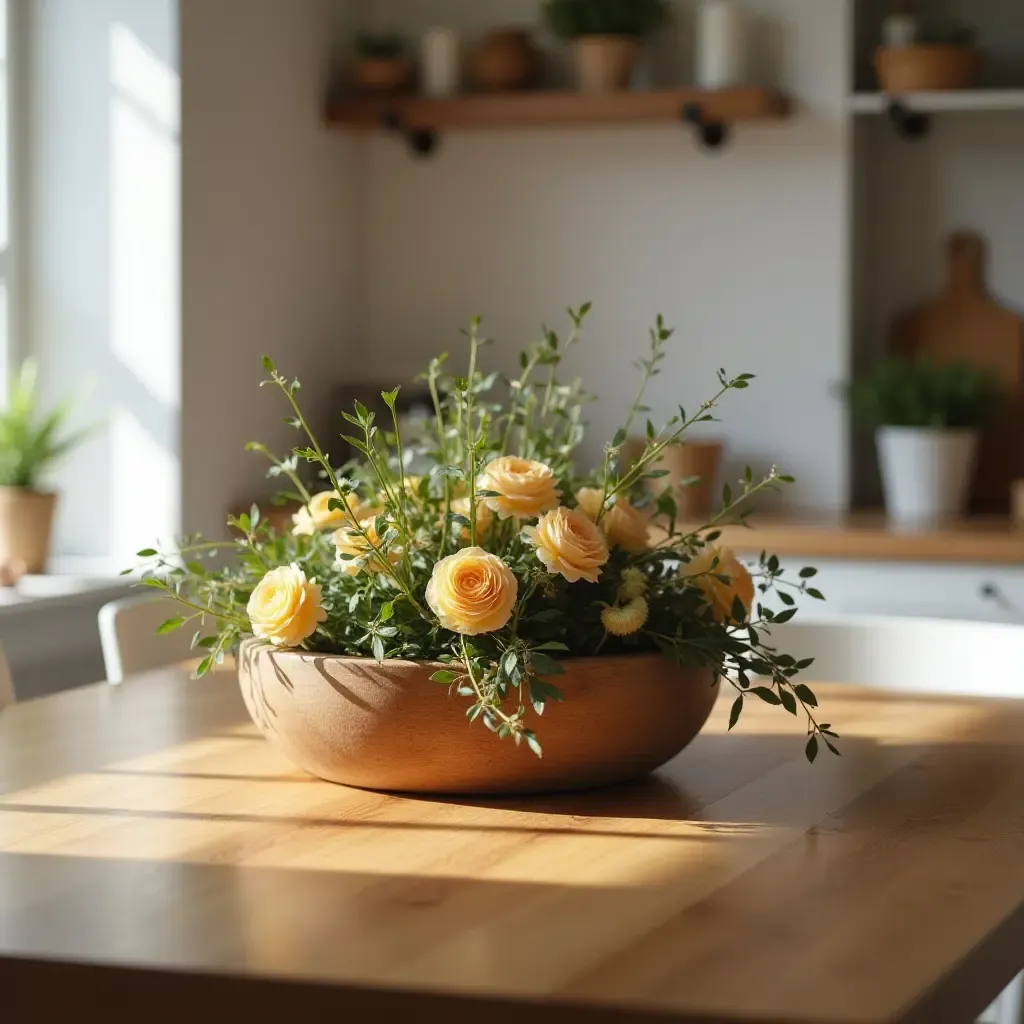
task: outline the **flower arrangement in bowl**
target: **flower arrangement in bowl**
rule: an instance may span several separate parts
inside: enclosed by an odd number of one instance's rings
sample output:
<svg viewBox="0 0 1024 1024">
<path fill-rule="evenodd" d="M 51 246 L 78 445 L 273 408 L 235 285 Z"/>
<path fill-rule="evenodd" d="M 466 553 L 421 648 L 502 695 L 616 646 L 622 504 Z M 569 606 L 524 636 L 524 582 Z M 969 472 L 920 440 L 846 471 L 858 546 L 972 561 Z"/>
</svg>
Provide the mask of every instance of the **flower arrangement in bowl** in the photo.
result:
<svg viewBox="0 0 1024 1024">
<path fill-rule="evenodd" d="M 627 466 L 618 455 L 634 421 L 645 419 L 644 394 L 672 334 L 660 318 L 652 331 L 637 398 L 595 472 L 578 476 L 573 456 L 584 434 L 582 382 L 558 376 L 564 353 L 578 342 L 589 304 L 571 312 L 571 330 L 564 342 L 551 330 L 524 352 L 513 380 L 482 372 L 480 321 L 470 325 L 468 370 L 447 375 L 446 356 L 433 360 L 424 376 L 436 414 L 434 437 L 420 452 L 403 443 L 396 416 L 383 424 L 359 402 L 343 414 L 355 459 L 339 467 L 309 430 L 299 402 L 300 387 L 265 357 L 266 383 L 279 390 L 304 441 L 283 459 L 254 442 L 248 447 L 270 460 L 269 474 L 288 483 L 284 496 L 302 503 L 290 532 L 274 532 L 256 508 L 229 521 L 238 536 L 224 543 L 187 540 L 176 553 L 140 552 L 152 560 L 142 582 L 179 600 L 185 609 L 161 629 L 198 628 L 193 642 L 205 651 L 200 676 L 237 646 L 242 691 L 255 723 L 301 767 L 330 780 L 375 789 L 441 792 L 524 792 L 588 786 L 642 775 L 675 756 L 703 727 L 724 680 L 735 689 L 730 729 L 752 698 L 807 718 L 807 756 L 813 761 L 821 743 L 834 751 L 832 727 L 817 720 L 815 694 L 795 677 L 810 664 L 774 648 L 770 628 L 793 617 L 795 591 L 818 598 L 811 567 L 789 581 L 776 558 L 763 555 L 754 574 L 717 543 L 722 523 L 746 521 L 748 498 L 789 481 L 774 469 L 760 481 L 748 470 L 735 494 L 726 486 L 721 510 L 699 531 L 680 530 L 671 489 L 651 495 L 652 465 L 696 423 L 708 421 L 722 396 L 748 387 L 752 376 L 719 374 L 718 392 L 690 416 L 681 408 L 661 429 L 647 421 L 645 450 Z M 430 474 L 410 477 L 404 467 L 427 456 Z M 310 486 L 300 469 L 312 465 L 322 485 Z M 762 603 L 774 591 L 784 607 L 775 612 Z M 398 388 L 382 397 L 394 415 Z"/>
</svg>

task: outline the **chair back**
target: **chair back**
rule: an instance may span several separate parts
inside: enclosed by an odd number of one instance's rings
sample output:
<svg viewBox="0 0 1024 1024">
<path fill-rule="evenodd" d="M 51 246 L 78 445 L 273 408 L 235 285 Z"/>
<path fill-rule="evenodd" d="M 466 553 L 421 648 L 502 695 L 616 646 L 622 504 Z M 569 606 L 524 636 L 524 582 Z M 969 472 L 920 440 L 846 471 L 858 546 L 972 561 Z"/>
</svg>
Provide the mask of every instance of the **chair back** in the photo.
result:
<svg viewBox="0 0 1024 1024">
<path fill-rule="evenodd" d="M 186 628 L 161 636 L 156 632 L 161 624 L 180 613 L 179 607 L 169 598 L 144 596 L 120 599 L 104 605 L 99 611 L 98 622 L 107 682 L 120 684 L 127 676 L 185 661 L 195 656 L 190 646 L 194 630 Z"/>
</svg>

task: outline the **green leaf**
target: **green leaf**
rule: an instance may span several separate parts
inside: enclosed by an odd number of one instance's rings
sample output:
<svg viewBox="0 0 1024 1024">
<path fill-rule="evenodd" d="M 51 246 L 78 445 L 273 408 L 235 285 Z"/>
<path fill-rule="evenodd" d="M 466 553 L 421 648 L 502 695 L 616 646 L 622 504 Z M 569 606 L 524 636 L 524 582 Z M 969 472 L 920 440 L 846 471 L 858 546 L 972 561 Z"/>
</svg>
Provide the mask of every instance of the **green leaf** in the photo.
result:
<svg viewBox="0 0 1024 1024">
<path fill-rule="evenodd" d="M 808 740 L 805 750 L 805 755 L 808 761 L 812 763 L 815 761 L 818 753 L 818 746 L 817 737 L 813 735 Z"/>
<path fill-rule="evenodd" d="M 214 663 L 212 655 L 210 655 L 203 659 L 196 668 L 196 677 L 201 678 L 208 674 Z"/>
<path fill-rule="evenodd" d="M 814 708 L 818 706 L 818 702 L 815 695 L 808 685 L 800 682 L 793 687 L 795 693 L 803 703 Z"/>
<path fill-rule="evenodd" d="M 785 591 L 780 590 L 777 592 L 779 598 L 784 605 L 791 606 L 795 605 L 795 600 L 792 595 Z"/>
<path fill-rule="evenodd" d="M 817 575 L 818 571 L 815 567 L 805 567 L 800 570 L 799 575 L 801 578 L 808 579 Z"/>
<path fill-rule="evenodd" d="M 747 617 L 747 609 L 739 595 L 734 595 L 730 613 L 731 619 L 734 622 L 740 623 L 745 621 Z"/>
<path fill-rule="evenodd" d="M 797 713 L 797 702 L 792 692 L 786 689 L 780 689 L 779 694 L 782 704 L 786 710 L 795 716 Z"/>
<path fill-rule="evenodd" d="M 731 505 L 732 501 L 732 491 L 729 484 L 724 484 L 722 492 L 722 503 L 725 507 Z"/>
<path fill-rule="evenodd" d="M 394 411 L 397 398 L 401 389 L 399 386 L 388 392 L 381 392 L 381 396 L 386 405 L 392 412 Z"/>
<path fill-rule="evenodd" d="M 791 620 L 797 613 L 797 608 L 788 608 L 786 610 L 776 613 L 773 621 L 777 624 L 783 624 Z"/>
<path fill-rule="evenodd" d="M 837 756 L 841 756 L 841 753 L 839 749 L 827 739 L 822 738 L 830 752 Z"/>
<path fill-rule="evenodd" d="M 821 591 L 814 588 L 808 588 L 807 594 L 814 599 L 819 600 L 825 600 L 825 598 Z"/>
<path fill-rule="evenodd" d="M 384 644 L 380 636 L 375 635 L 372 640 L 371 645 L 373 656 L 379 665 L 384 662 Z"/>
<path fill-rule="evenodd" d="M 542 748 L 536 736 L 531 729 L 523 729 L 522 734 L 523 738 L 532 752 L 539 758 L 543 757 Z"/>
<path fill-rule="evenodd" d="M 138 558 L 148 558 L 158 555 L 158 550 L 151 548 L 144 548 L 136 553 Z"/>
<path fill-rule="evenodd" d="M 165 635 L 175 631 L 181 628 L 185 621 L 184 617 L 178 616 L 167 620 L 160 625 L 156 631 L 157 635 Z"/>
<path fill-rule="evenodd" d="M 534 672 L 540 675 L 558 675 L 563 674 L 565 670 L 561 663 L 541 652 L 537 651 L 531 651 L 530 656 L 531 667 Z"/>
<path fill-rule="evenodd" d="M 518 652 L 514 647 L 506 651 L 501 660 L 499 668 L 506 678 L 516 685 L 520 684 L 522 677 L 522 671 L 520 665 Z"/>
<path fill-rule="evenodd" d="M 569 647 L 565 644 L 557 641 L 551 641 L 540 644 L 533 648 L 533 650 L 538 651 L 552 650 L 557 651 L 569 651 Z"/>
<path fill-rule="evenodd" d="M 378 621 L 382 623 L 388 622 L 393 617 L 394 611 L 394 605 L 392 601 L 386 601 L 381 607 L 378 617 Z"/>
<path fill-rule="evenodd" d="M 739 721 L 743 709 L 744 701 L 743 697 L 740 696 L 735 699 L 731 709 L 728 728 L 730 732 Z"/>
<path fill-rule="evenodd" d="M 264 355 L 261 360 L 262 366 L 265 371 L 272 374 L 276 373 L 276 367 L 270 356 Z"/>
<path fill-rule="evenodd" d="M 615 434 L 612 443 L 612 447 L 618 448 L 624 444 L 627 438 L 627 434 L 625 428 L 619 428 Z"/>
<path fill-rule="evenodd" d="M 771 705 L 778 706 L 783 703 L 780 697 L 772 688 L 762 686 L 752 688 L 749 692 L 755 694 L 764 702 Z"/>
<path fill-rule="evenodd" d="M 457 677 L 455 673 L 449 670 L 440 670 L 433 673 L 430 677 L 431 681 L 445 685 L 449 685 L 455 681 Z"/>
</svg>

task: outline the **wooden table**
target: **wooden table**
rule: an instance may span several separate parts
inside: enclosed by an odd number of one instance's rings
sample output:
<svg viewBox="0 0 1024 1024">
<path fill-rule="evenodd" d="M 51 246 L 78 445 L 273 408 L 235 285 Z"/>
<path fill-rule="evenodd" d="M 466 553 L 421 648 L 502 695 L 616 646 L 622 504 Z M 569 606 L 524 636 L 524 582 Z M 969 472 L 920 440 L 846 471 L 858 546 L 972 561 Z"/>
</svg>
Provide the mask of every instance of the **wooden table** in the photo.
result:
<svg viewBox="0 0 1024 1024">
<path fill-rule="evenodd" d="M 172 670 L 114 687 L 99 686 L 13 707 L 0 718 L 0 1008 L 4 1021 L 204 1022 L 305 1021 L 596 1022 L 655 1020 L 777 1022 L 967 1021 L 1024 967 L 1024 708 L 1006 702 L 897 696 L 826 686 L 818 690 L 832 723 L 841 723 L 844 756 L 804 763 L 798 723 L 774 709 L 749 709 L 737 733 L 726 736 L 724 704 L 695 744 L 658 777 L 613 791 L 524 801 L 408 799 L 332 787 L 294 770 L 250 728 L 230 676 L 192 682 Z"/>
</svg>

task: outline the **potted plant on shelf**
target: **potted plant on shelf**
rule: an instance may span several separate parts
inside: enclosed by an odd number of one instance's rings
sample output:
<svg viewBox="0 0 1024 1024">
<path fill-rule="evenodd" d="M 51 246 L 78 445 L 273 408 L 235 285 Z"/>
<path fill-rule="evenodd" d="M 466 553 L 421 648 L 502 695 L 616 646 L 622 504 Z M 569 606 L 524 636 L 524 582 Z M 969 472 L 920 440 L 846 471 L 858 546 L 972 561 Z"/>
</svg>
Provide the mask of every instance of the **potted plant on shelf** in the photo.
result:
<svg viewBox="0 0 1024 1024">
<path fill-rule="evenodd" d="M 66 400 L 46 415 L 39 412 L 37 390 L 37 368 L 34 361 L 26 359 L 12 384 L 6 407 L 0 413 L 0 565 L 6 578 L 13 579 L 25 573 L 40 573 L 44 569 L 48 554 L 57 494 L 40 488 L 45 473 L 87 434 L 87 430 L 69 434 L 62 432 L 72 406 Z"/>
<path fill-rule="evenodd" d="M 911 45 L 897 46 L 883 45 L 876 51 L 876 68 L 880 88 L 887 93 L 896 94 L 923 91 L 957 90 L 972 87 L 981 65 L 981 51 L 976 45 L 976 30 L 971 26 L 952 19 L 926 24 L 919 29 Z"/>
<path fill-rule="evenodd" d="M 666 0 L 546 0 L 544 15 L 550 29 L 556 36 L 570 41 L 578 88 L 588 93 L 604 93 L 624 90 L 630 85 L 641 41 L 665 22 L 670 14 Z"/>
<path fill-rule="evenodd" d="M 1001 405 L 1001 392 L 994 374 L 986 368 L 962 361 L 941 365 L 928 361 L 894 357 L 881 361 L 848 388 L 853 413 L 858 420 L 875 428 L 885 503 L 888 514 L 896 522 L 912 525 L 932 522 L 964 513 L 980 431 Z"/>
<path fill-rule="evenodd" d="M 730 729 L 751 699 L 806 718 L 806 756 L 834 747 L 830 725 L 819 722 L 814 693 L 795 677 L 811 663 L 777 650 L 770 629 L 793 618 L 794 593 L 820 598 L 809 567 L 790 581 L 776 558 L 765 555 L 752 572 L 718 543 L 720 524 L 746 520 L 745 501 L 790 480 L 775 469 L 758 482 L 748 469 L 735 492 L 725 487 L 722 509 L 697 530 L 679 528 L 670 488 L 653 500 L 642 492 L 656 462 L 729 393 L 747 388 L 752 376 L 719 374 L 717 394 L 689 416 L 681 409 L 660 429 L 648 423 L 644 450 L 628 467 L 618 455 L 631 425 L 643 415 L 643 387 L 596 471 L 580 476 L 572 457 L 582 437 L 583 384 L 557 376 L 563 354 L 576 343 L 589 305 L 571 312 L 572 328 L 564 343 L 551 331 L 521 355 L 521 376 L 499 388 L 499 376 L 481 372 L 479 321 L 470 324 L 468 368 L 450 377 L 436 358 L 426 372 L 436 426 L 422 451 L 412 451 L 400 432 L 396 390 L 382 394 L 389 415 L 383 423 L 360 402 L 343 415 L 357 460 L 337 467 L 309 428 L 298 401 L 299 387 L 265 358 L 266 383 L 279 391 L 302 438 L 286 459 L 252 443 L 303 506 L 283 535 L 268 525 L 257 508 L 230 520 L 236 536 L 223 544 L 192 540 L 164 556 L 147 549 L 144 583 L 180 601 L 183 612 L 161 628 L 194 630 L 203 674 L 239 644 L 239 678 L 246 703 L 256 725 L 300 767 L 329 780 L 371 789 L 440 792 L 523 792 L 574 788 L 637 777 L 676 755 L 702 728 L 723 685 L 734 688 Z M 642 370 L 647 384 L 672 333 L 659 318 Z M 430 472 L 410 477 L 405 468 L 416 455 L 430 460 Z M 326 486 L 313 489 L 299 472 L 310 463 Z M 766 604 L 774 592 L 782 603 L 775 611 Z"/>
<path fill-rule="evenodd" d="M 350 83 L 356 92 L 390 94 L 403 92 L 411 87 L 415 74 L 415 64 L 408 55 L 406 42 L 403 37 L 395 33 L 365 33 L 355 38 L 355 55 L 350 67 Z"/>
</svg>

